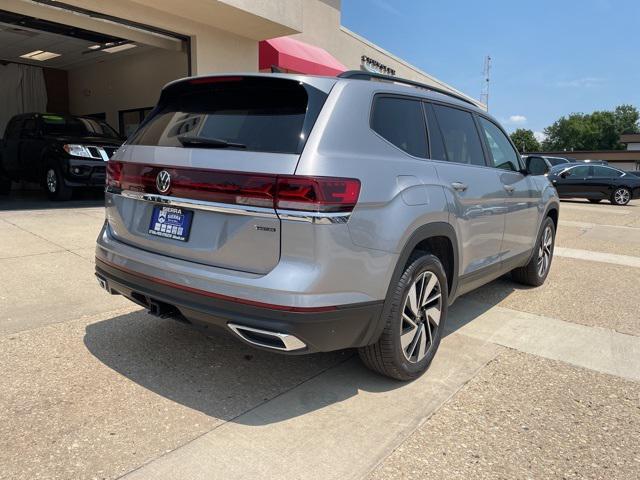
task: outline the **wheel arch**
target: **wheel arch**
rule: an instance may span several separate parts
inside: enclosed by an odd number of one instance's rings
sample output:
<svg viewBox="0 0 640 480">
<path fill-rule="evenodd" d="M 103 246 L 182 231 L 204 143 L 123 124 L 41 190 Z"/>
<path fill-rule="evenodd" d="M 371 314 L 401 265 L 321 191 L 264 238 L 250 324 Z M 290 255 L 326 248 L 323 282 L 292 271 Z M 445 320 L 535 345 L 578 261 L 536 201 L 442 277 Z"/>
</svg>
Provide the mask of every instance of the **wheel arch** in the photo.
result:
<svg viewBox="0 0 640 480">
<path fill-rule="evenodd" d="M 540 222 L 538 230 L 536 234 L 536 241 L 524 265 L 530 262 L 534 255 L 535 255 L 537 242 L 540 235 L 542 229 L 542 225 L 546 218 L 551 218 L 554 224 L 554 229 L 557 235 L 559 216 L 559 202 L 551 202 L 546 208 L 543 216 L 541 216 Z"/>
<path fill-rule="evenodd" d="M 553 220 L 554 224 L 554 227 L 557 232 L 558 227 L 559 215 L 559 205 L 555 203 L 553 203 L 547 207 L 545 214 L 543 218 L 549 217 Z"/>
<path fill-rule="evenodd" d="M 388 286 L 383 308 L 376 328 L 370 338 L 370 343 L 375 343 L 384 329 L 384 320 L 391 309 L 390 294 L 393 287 L 397 284 L 414 252 L 423 252 L 432 254 L 440 259 L 447 275 L 449 305 L 455 298 L 458 282 L 459 251 L 456 232 L 451 224 L 443 222 L 433 222 L 418 227 L 409 237 L 402 248 Z"/>
</svg>

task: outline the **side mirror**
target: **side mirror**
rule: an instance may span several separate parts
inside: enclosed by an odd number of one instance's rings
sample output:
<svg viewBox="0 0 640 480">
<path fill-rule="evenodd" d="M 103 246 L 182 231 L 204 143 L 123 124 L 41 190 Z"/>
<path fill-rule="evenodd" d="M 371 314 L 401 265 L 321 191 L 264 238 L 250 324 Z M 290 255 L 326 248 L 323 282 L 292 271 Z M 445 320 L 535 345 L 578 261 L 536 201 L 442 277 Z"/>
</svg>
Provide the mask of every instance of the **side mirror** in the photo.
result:
<svg viewBox="0 0 640 480">
<path fill-rule="evenodd" d="M 525 169 L 525 173 L 531 175 L 546 175 L 549 171 L 549 167 L 543 159 L 536 157 L 528 157 L 525 162 L 526 167 Z"/>
<path fill-rule="evenodd" d="M 566 171 L 561 172 L 559 176 L 562 178 L 567 178 L 570 174 L 571 173 L 567 170 L 564 170 Z"/>
</svg>

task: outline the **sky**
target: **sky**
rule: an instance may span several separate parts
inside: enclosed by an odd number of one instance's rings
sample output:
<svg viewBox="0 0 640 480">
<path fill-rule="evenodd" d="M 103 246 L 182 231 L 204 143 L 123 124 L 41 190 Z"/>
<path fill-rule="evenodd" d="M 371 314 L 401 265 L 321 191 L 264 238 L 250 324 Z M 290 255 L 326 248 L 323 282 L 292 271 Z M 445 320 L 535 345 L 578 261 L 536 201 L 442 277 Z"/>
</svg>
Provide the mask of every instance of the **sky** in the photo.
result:
<svg viewBox="0 0 640 480">
<path fill-rule="evenodd" d="M 540 133 L 561 116 L 576 112 L 590 113 L 595 110 L 612 109 L 621 104 L 633 104 L 640 109 L 640 0 L 365 0 L 342 0 L 342 25 L 442 81 L 475 98 L 481 98 L 483 58 L 490 54 L 492 61 L 489 94 L 489 110 L 509 132 L 524 127 Z"/>
</svg>

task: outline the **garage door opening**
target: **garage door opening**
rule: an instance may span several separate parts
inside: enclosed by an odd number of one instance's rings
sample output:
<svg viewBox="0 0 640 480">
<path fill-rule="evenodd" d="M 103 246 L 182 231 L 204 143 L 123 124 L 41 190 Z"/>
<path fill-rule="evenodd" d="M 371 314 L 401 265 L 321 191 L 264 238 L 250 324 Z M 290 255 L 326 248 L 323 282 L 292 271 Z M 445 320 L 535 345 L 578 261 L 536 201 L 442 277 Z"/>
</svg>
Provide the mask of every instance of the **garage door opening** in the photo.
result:
<svg viewBox="0 0 640 480">
<path fill-rule="evenodd" d="M 113 30 L 118 35 L 107 33 L 109 24 L 99 32 L 72 25 L 53 22 L 0 9 L 0 132 L 4 132 L 7 122 L 13 115 L 29 112 L 91 116 L 105 121 L 123 136 L 128 136 L 135 130 L 157 101 L 162 86 L 168 82 L 189 75 L 188 40 L 132 28 L 130 36 L 122 35 L 127 29 L 114 25 Z"/>
</svg>

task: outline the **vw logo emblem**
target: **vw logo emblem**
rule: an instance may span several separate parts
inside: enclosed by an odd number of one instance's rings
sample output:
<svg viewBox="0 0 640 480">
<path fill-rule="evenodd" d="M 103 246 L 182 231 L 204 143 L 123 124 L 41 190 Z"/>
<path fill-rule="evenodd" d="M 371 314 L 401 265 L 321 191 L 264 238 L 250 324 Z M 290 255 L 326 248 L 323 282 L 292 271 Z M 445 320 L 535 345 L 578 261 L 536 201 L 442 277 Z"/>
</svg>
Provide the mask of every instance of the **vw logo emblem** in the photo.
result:
<svg viewBox="0 0 640 480">
<path fill-rule="evenodd" d="M 157 190 L 161 193 L 166 193 L 169 191 L 171 184 L 171 178 L 170 173 L 165 170 L 161 170 L 158 174 L 156 178 L 156 184 Z"/>
</svg>

